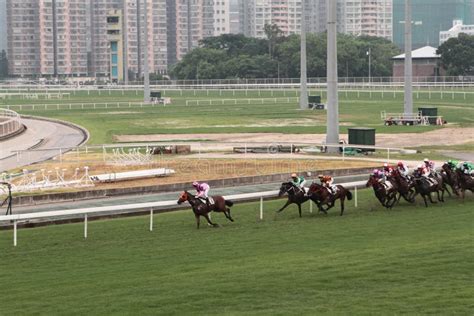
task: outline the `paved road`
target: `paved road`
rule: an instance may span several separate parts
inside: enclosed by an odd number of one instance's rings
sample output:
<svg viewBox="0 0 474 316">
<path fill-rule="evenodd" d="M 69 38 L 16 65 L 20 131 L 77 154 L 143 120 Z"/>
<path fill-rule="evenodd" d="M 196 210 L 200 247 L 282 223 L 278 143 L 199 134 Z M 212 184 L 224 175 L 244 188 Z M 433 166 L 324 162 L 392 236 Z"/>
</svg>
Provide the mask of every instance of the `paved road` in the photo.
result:
<svg viewBox="0 0 474 316">
<path fill-rule="evenodd" d="M 116 197 L 77 201 L 49 204 L 34 206 L 14 207 L 13 214 L 18 214 L 38 212 L 53 211 L 95 207 L 121 205 L 140 203 L 166 201 L 170 201 L 177 200 L 180 192 L 169 192 L 165 193 L 134 196 Z M 269 191 L 273 190 L 278 191 L 279 187 L 281 183 L 271 183 L 269 184 L 265 184 L 219 188 L 212 189 L 211 195 L 225 195 Z M 354 175 L 352 176 L 343 176 L 335 178 L 335 183 L 358 181 L 367 179 L 367 175 Z M 104 214 L 96 214 L 100 216 Z"/>
<path fill-rule="evenodd" d="M 59 155 L 59 150 L 48 150 L 48 148 L 55 148 L 59 147 L 66 148 L 74 147 L 79 145 L 85 140 L 85 136 L 83 132 L 77 128 L 56 122 L 27 118 L 21 120 L 27 128 L 25 132 L 15 137 L 0 142 L 0 172 L 1 172 L 43 161 Z M 31 149 L 32 148 L 36 149 L 34 151 L 24 152 L 19 156 L 14 152 L 18 151 Z"/>
</svg>

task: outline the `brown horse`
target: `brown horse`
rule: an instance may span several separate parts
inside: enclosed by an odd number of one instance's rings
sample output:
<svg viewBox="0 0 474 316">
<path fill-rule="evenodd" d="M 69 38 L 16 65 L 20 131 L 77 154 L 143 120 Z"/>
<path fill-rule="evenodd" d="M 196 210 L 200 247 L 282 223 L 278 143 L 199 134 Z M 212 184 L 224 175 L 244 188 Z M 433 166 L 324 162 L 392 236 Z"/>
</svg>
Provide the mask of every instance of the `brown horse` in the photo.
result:
<svg viewBox="0 0 474 316">
<path fill-rule="evenodd" d="M 344 203 L 346 196 L 348 200 L 352 200 L 352 193 L 341 185 L 336 185 L 337 190 L 335 194 L 331 194 L 326 187 L 320 184 L 313 182 L 310 187 L 308 194 L 313 201 L 318 205 L 319 210 L 327 214 L 327 212 L 330 208 L 334 207 L 336 200 L 340 200 L 341 210 L 340 216 L 342 216 L 344 211 Z M 324 209 L 323 205 L 325 205 L 328 207 Z"/>
<path fill-rule="evenodd" d="M 392 173 L 392 177 L 391 175 L 390 179 L 393 179 L 396 184 L 397 189 L 399 194 L 398 201 L 397 199 L 398 202 L 402 196 L 407 202 L 414 203 L 415 201 L 414 197 L 416 193 L 414 187 L 414 182 L 409 178 L 402 176 L 402 175 L 398 169 L 395 169 Z"/>
<path fill-rule="evenodd" d="M 391 209 L 397 200 L 397 187 L 391 181 L 392 187 L 388 189 L 384 184 L 380 183 L 378 178 L 373 175 L 372 174 L 366 184 L 366 187 L 372 186 L 375 194 L 377 198 L 383 206 L 387 208 L 387 209 Z"/>
<path fill-rule="evenodd" d="M 459 190 L 459 181 L 458 176 L 455 171 L 452 170 L 450 166 L 446 163 L 442 165 L 441 175 L 444 183 L 448 184 L 451 188 L 454 194 L 459 195 L 458 188 Z M 448 194 L 450 195 L 449 191 L 447 189 Z"/>
<path fill-rule="evenodd" d="M 207 203 L 196 197 L 187 191 L 185 191 L 180 194 L 177 204 L 181 204 L 187 201 L 192 207 L 194 212 L 198 230 L 200 225 L 200 216 L 203 216 L 207 221 L 210 226 L 215 227 L 219 226 L 210 220 L 209 214 L 211 211 L 218 212 L 222 212 L 230 221 L 234 221 L 231 216 L 229 207 L 233 207 L 233 202 L 229 200 L 225 200 L 222 196 L 211 196 L 215 203 L 208 206 Z"/>
<path fill-rule="evenodd" d="M 301 203 L 302 204 L 309 200 L 309 197 L 300 189 L 297 186 L 290 182 L 286 182 L 281 185 L 278 196 L 280 197 L 284 195 L 284 194 L 288 194 L 288 199 L 284 206 L 280 208 L 277 212 L 278 213 L 282 212 L 285 208 L 292 204 L 296 204 L 298 206 L 299 216 L 300 217 L 302 217 L 301 207 Z"/>
<path fill-rule="evenodd" d="M 459 183 L 459 186 L 461 193 L 462 198 L 464 199 L 466 189 L 467 190 L 471 190 L 469 191 L 474 192 L 474 180 L 472 177 L 472 176 L 465 174 L 460 170 L 459 169 L 456 171 Z"/>
<path fill-rule="evenodd" d="M 431 203 L 435 204 L 431 196 L 431 192 L 436 192 L 438 201 L 444 202 L 444 193 L 447 189 L 443 182 L 443 178 L 437 173 L 429 179 L 434 179 L 436 183 L 432 183 L 418 172 L 414 174 L 414 179 L 416 194 L 420 194 L 424 201 L 426 207 L 428 207 L 427 196 Z M 439 194 L 441 190 L 441 195 Z"/>
</svg>

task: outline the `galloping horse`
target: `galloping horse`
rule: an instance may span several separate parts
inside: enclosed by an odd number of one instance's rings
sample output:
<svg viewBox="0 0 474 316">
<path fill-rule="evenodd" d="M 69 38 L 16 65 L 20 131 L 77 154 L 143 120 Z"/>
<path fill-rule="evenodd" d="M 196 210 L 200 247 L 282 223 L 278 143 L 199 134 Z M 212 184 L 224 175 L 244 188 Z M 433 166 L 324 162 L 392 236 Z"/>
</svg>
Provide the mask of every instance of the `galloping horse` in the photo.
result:
<svg viewBox="0 0 474 316">
<path fill-rule="evenodd" d="M 444 202 L 444 193 L 446 188 L 443 182 L 443 178 L 437 174 L 433 179 L 438 183 L 434 184 L 430 183 L 425 177 L 418 175 L 414 175 L 414 180 L 416 193 L 422 195 L 426 208 L 428 205 L 426 197 L 428 197 L 431 203 L 437 203 L 432 200 L 431 193 L 436 191 L 439 202 Z M 441 192 L 441 197 L 440 194 L 440 190 Z"/>
<path fill-rule="evenodd" d="M 392 174 L 391 180 L 392 178 L 396 183 L 397 189 L 399 194 L 398 202 L 400 199 L 400 197 L 402 197 L 407 201 L 411 203 L 415 203 L 414 195 L 415 197 L 416 192 L 414 189 L 414 182 L 403 176 L 402 175 L 399 170 L 395 169 Z"/>
<path fill-rule="evenodd" d="M 459 190 L 459 181 L 458 176 L 451 168 L 447 163 L 446 163 L 442 165 L 442 168 L 441 175 L 443 179 L 443 182 L 447 184 L 451 187 L 454 194 L 459 195 L 458 188 Z M 451 195 L 449 191 L 445 190 L 447 191 L 449 195 Z"/>
<path fill-rule="evenodd" d="M 372 174 L 366 184 L 366 187 L 372 186 L 375 194 L 377 198 L 384 207 L 391 209 L 397 200 L 397 187 L 391 181 L 392 187 L 388 189 L 384 184 L 380 183 L 378 179 Z"/>
<path fill-rule="evenodd" d="M 230 213 L 230 208 L 227 207 L 233 207 L 233 202 L 229 200 L 225 200 L 222 196 L 211 196 L 215 203 L 208 206 L 205 202 L 186 191 L 185 191 L 180 194 L 177 204 L 181 204 L 187 201 L 192 207 L 194 212 L 198 230 L 200 225 L 200 216 L 203 216 L 207 221 L 210 226 L 214 227 L 218 227 L 218 225 L 212 222 L 209 217 L 209 213 L 212 211 L 217 212 L 222 212 L 230 221 L 234 221 Z"/>
<path fill-rule="evenodd" d="M 299 213 L 299 217 L 302 217 L 301 208 L 301 204 L 309 200 L 309 196 L 308 196 L 294 184 L 290 182 L 285 182 L 281 185 L 278 196 L 280 197 L 283 196 L 286 192 L 288 195 L 288 199 L 284 206 L 277 211 L 277 213 L 279 213 L 285 209 L 287 207 L 292 204 L 297 204 Z"/>
<path fill-rule="evenodd" d="M 344 203 L 346 196 L 348 200 L 352 200 L 352 193 L 341 185 L 336 185 L 337 190 L 335 194 L 331 194 L 326 187 L 320 184 L 313 182 L 310 187 L 308 194 L 313 201 L 318 205 L 319 210 L 327 214 L 327 211 L 335 205 L 335 201 L 339 199 L 340 200 L 341 210 L 340 216 L 342 216 L 344 211 Z M 322 205 L 327 205 L 326 209 L 323 208 Z"/>
<path fill-rule="evenodd" d="M 469 191 L 474 192 L 474 180 L 471 175 L 464 174 L 461 170 L 457 170 L 457 173 L 456 171 L 459 181 L 459 186 L 461 193 L 462 198 L 464 199 L 465 191 L 467 190 L 471 190 Z"/>
</svg>

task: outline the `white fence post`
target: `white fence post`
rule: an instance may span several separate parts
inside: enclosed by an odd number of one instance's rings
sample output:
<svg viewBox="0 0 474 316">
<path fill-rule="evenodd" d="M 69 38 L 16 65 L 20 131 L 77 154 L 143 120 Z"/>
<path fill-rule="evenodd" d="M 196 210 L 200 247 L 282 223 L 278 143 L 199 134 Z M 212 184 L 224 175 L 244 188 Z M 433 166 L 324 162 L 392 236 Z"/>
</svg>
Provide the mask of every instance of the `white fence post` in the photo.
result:
<svg viewBox="0 0 474 316">
<path fill-rule="evenodd" d="M 354 189 L 354 200 L 355 206 L 357 209 L 358 205 L 358 199 L 357 186 L 355 186 Z"/>
<path fill-rule="evenodd" d="M 17 244 L 17 222 L 18 221 L 14 220 L 14 233 L 13 244 L 16 248 Z"/>
<path fill-rule="evenodd" d="M 150 226 L 149 228 L 150 232 L 153 231 L 153 209 L 151 209 L 150 212 Z"/>
<path fill-rule="evenodd" d="M 260 199 L 260 220 L 263 220 L 263 196 L 261 196 Z"/>
<path fill-rule="evenodd" d="M 309 203 L 310 201 L 310 210 L 309 208 L 310 213 L 313 213 L 313 203 L 310 199 Z"/>
<path fill-rule="evenodd" d="M 87 212 L 84 217 L 84 239 L 87 239 L 88 233 L 88 219 Z"/>
</svg>

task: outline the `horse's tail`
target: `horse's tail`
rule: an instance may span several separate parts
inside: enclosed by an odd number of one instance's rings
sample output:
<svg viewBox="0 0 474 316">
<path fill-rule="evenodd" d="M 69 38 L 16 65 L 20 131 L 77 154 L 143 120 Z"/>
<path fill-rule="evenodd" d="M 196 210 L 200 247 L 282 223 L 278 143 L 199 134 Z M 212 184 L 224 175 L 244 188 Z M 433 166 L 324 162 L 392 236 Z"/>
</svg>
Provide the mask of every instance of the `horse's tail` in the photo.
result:
<svg viewBox="0 0 474 316">
<path fill-rule="evenodd" d="M 226 200 L 225 203 L 226 206 L 231 207 L 234 205 L 233 201 L 230 200 Z"/>
<path fill-rule="evenodd" d="M 346 195 L 348 200 L 352 200 L 353 196 L 351 192 L 348 190 L 347 189 Z"/>
</svg>

